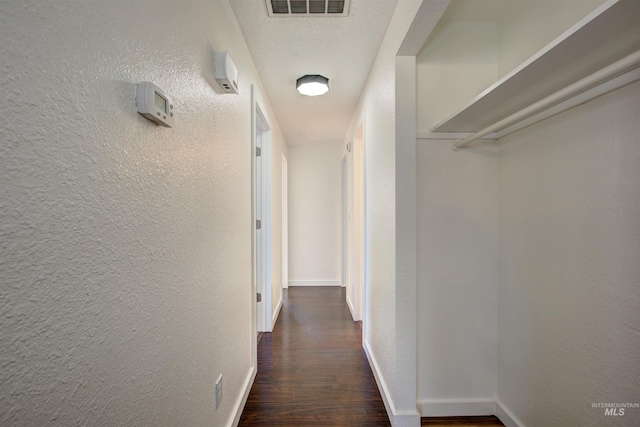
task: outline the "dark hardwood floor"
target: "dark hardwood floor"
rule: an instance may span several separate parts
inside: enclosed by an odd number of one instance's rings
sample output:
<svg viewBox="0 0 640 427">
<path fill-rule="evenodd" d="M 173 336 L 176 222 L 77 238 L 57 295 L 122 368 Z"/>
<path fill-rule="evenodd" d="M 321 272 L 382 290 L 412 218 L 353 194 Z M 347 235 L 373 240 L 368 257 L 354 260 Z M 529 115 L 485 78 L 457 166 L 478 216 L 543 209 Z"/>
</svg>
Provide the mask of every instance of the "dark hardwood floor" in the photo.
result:
<svg viewBox="0 0 640 427">
<path fill-rule="evenodd" d="M 390 426 L 382 400 L 362 347 L 360 323 L 354 323 L 345 302 L 344 288 L 335 287 L 296 287 L 284 291 L 282 310 L 273 332 L 262 337 L 258 347 L 258 372 L 238 426 L 276 426 L 280 427 L 323 426 L 365 427 Z"/>
<path fill-rule="evenodd" d="M 353 322 L 345 300 L 344 288 L 332 287 L 296 287 L 284 290 L 282 310 L 273 332 L 262 335 L 258 345 L 258 372 L 239 423 L 239 427 L 252 426 L 305 427 L 315 426 L 330 427 L 389 427 L 390 423 L 372 373 L 362 347 L 361 322 Z M 454 417 L 444 418 L 422 419 L 422 425 L 437 426 L 503 426 L 496 417 Z"/>
<path fill-rule="evenodd" d="M 460 427 L 484 427 L 505 426 L 496 416 L 471 416 L 469 417 L 439 417 L 421 418 L 421 426 L 442 427 L 451 427 L 455 426 Z"/>
</svg>

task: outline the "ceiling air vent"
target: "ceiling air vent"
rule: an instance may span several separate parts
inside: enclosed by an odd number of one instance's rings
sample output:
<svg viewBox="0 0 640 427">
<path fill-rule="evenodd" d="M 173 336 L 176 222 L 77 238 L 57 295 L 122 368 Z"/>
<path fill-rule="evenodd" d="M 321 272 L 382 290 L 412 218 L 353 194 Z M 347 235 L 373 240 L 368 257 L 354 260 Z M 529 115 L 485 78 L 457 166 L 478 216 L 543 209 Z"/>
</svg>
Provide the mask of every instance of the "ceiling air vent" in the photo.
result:
<svg viewBox="0 0 640 427">
<path fill-rule="evenodd" d="M 269 16 L 274 17 L 311 17 L 342 16 L 348 16 L 349 0 L 265 0 Z"/>
</svg>

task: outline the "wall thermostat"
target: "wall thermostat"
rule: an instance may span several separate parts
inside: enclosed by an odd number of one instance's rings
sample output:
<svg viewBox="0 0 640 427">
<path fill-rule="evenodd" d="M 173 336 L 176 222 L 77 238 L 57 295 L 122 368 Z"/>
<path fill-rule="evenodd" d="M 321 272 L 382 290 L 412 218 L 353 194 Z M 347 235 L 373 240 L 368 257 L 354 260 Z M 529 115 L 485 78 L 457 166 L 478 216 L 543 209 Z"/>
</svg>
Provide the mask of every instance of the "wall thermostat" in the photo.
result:
<svg viewBox="0 0 640 427">
<path fill-rule="evenodd" d="M 149 120 L 153 121 L 159 125 L 167 127 L 172 127 L 173 123 L 174 109 L 174 104 L 170 97 L 158 87 L 149 82 L 142 82 L 137 84 L 136 93 L 136 104 L 138 112 Z"/>
<path fill-rule="evenodd" d="M 223 89 L 225 93 L 238 93 L 238 71 L 227 50 L 223 52 L 215 52 L 214 76 Z"/>
</svg>

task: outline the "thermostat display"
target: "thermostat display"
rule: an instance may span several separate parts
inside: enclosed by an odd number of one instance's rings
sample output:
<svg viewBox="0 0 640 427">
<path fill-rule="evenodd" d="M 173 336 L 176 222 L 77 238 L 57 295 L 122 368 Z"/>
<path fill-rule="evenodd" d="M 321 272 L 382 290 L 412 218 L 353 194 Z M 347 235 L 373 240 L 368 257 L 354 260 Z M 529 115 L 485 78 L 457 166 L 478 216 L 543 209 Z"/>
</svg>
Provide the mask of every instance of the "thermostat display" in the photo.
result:
<svg viewBox="0 0 640 427">
<path fill-rule="evenodd" d="M 172 127 L 173 123 L 174 109 L 173 102 L 169 96 L 157 86 L 149 82 L 142 82 L 137 84 L 136 93 L 136 105 L 139 113 L 148 119 L 162 126 L 168 127 Z"/>
<path fill-rule="evenodd" d="M 166 112 L 166 99 L 164 98 L 156 92 L 155 95 L 155 104 L 158 109 L 163 112 Z"/>
</svg>

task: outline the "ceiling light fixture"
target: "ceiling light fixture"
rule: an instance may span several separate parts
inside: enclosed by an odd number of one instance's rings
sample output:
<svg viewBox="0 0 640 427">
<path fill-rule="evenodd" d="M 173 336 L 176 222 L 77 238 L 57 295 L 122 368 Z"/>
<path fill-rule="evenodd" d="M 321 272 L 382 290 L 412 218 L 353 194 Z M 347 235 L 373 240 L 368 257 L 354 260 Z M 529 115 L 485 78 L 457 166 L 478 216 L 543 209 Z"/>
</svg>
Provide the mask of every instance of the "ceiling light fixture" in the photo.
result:
<svg viewBox="0 0 640 427">
<path fill-rule="evenodd" d="M 316 96 L 325 94 L 329 89 L 328 83 L 329 79 L 321 75 L 306 75 L 296 80 L 296 87 L 298 92 L 304 95 L 309 96 Z"/>
</svg>

